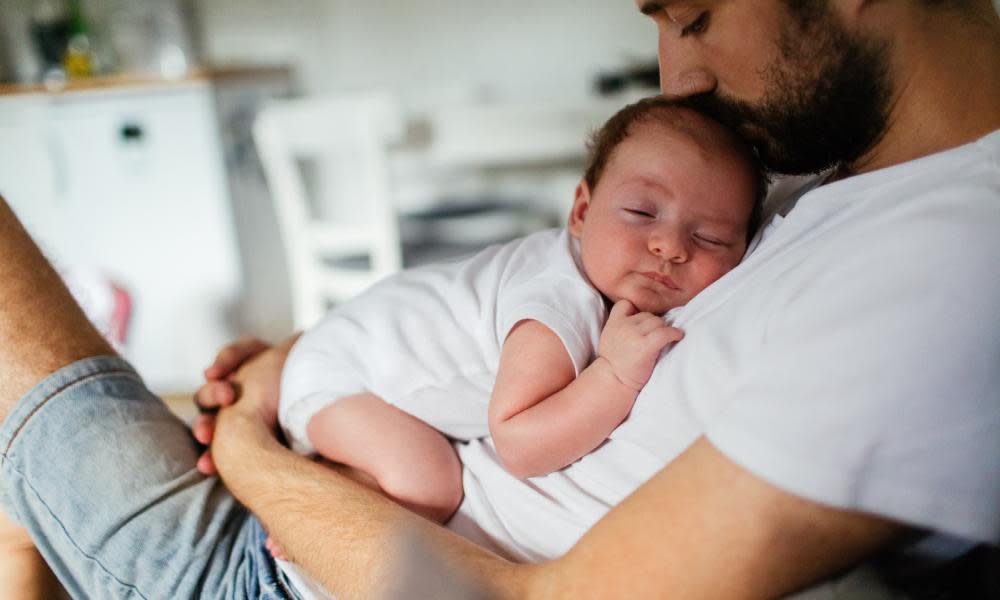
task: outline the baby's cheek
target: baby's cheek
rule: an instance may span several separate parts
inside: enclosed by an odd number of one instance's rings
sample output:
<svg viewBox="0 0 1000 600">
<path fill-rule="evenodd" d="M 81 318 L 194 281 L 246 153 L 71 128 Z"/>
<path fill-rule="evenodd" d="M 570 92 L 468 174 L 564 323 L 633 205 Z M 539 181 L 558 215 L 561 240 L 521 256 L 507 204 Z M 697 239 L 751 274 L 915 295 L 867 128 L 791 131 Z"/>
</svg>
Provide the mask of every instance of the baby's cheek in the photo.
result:
<svg viewBox="0 0 1000 600">
<path fill-rule="evenodd" d="M 699 292 L 713 283 L 724 275 L 734 267 L 736 263 L 729 261 L 714 260 L 707 263 L 701 270 L 699 275 L 700 287 L 695 293 Z"/>
</svg>

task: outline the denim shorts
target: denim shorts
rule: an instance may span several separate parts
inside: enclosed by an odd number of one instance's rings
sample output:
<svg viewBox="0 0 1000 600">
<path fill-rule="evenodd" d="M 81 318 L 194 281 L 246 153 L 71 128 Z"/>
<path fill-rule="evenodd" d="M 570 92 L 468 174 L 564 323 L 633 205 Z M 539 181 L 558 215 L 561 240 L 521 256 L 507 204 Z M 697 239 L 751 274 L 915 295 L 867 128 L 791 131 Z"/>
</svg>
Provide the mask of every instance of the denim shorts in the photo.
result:
<svg viewBox="0 0 1000 600">
<path fill-rule="evenodd" d="M 0 492 L 7 515 L 28 529 L 33 540 L 63 585 L 76 598 L 132 598 L 155 599 L 209 598 L 242 599 L 293 599 L 297 597 L 264 547 L 265 534 L 256 519 L 232 497 L 218 479 L 204 477 L 193 469 L 200 450 L 187 429 L 147 388 L 129 364 L 116 357 L 92 357 L 67 366 L 42 381 L 17 404 L 0 428 L 1 465 Z"/>
</svg>

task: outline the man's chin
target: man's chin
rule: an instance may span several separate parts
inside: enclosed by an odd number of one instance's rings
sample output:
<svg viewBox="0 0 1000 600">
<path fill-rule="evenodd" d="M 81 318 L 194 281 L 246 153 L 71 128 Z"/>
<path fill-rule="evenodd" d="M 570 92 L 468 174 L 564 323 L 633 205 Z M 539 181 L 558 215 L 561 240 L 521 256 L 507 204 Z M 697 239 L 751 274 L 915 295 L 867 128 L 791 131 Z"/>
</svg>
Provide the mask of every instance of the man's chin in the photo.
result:
<svg viewBox="0 0 1000 600">
<path fill-rule="evenodd" d="M 803 144 L 796 144 L 793 148 L 781 143 L 763 127 L 753 123 L 745 122 L 739 126 L 737 131 L 755 150 L 762 165 L 768 172 L 785 175 L 800 175 L 820 173 L 838 164 L 837 160 L 818 143 L 806 148 Z"/>
<path fill-rule="evenodd" d="M 793 175 L 812 173 L 824 170 L 825 166 L 815 167 L 808 159 L 804 161 L 800 157 L 807 156 L 807 151 L 797 151 L 782 144 L 763 126 L 751 121 L 743 121 L 732 128 L 749 144 L 754 148 L 763 167 L 770 173 Z"/>
<path fill-rule="evenodd" d="M 768 134 L 766 129 L 753 122 L 743 121 L 733 127 L 745 140 L 756 147 L 768 147 L 774 144 L 773 139 Z"/>
</svg>

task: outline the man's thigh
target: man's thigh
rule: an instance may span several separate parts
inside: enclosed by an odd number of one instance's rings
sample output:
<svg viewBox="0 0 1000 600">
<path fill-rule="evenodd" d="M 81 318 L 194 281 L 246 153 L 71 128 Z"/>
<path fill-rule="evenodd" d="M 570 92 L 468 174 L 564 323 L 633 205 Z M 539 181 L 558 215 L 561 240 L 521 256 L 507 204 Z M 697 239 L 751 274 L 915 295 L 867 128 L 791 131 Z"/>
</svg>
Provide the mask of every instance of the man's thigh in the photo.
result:
<svg viewBox="0 0 1000 600">
<path fill-rule="evenodd" d="M 262 532 L 245 510 L 232 498 L 217 479 L 200 476 L 193 468 L 199 451 L 186 428 L 144 385 L 127 363 L 113 357 L 96 357 L 71 364 L 44 380 L 14 407 L 0 429 L 0 450 L 4 451 L 0 489 L 9 515 L 30 531 L 35 543 L 64 586 L 76 597 L 97 598 L 232 598 L 287 597 L 273 576 L 273 565 L 261 548 Z"/>
<path fill-rule="evenodd" d="M 26 531 L 9 521 L 6 516 L 0 513 L 0 598 L 16 598 L 20 600 L 53 600 L 65 598 L 60 586 L 51 571 L 38 552 Z"/>
<path fill-rule="evenodd" d="M 0 196 L 0 423 L 4 420 L 15 403 L 38 381 L 66 365 L 82 358 L 112 353 L 111 348 L 91 324 L 71 296 L 58 275 L 23 228 L 5 201 Z"/>
</svg>

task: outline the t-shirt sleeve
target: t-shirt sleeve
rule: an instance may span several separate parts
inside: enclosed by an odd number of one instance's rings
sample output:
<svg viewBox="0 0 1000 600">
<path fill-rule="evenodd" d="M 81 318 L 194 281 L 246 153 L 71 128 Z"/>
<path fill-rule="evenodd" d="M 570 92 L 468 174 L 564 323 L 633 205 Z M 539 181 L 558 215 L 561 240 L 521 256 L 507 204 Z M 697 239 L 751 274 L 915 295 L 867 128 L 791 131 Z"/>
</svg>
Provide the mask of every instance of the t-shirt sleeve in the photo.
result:
<svg viewBox="0 0 1000 600">
<path fill-rule="evenodd" d="M 866 511 L 973 540 L 1000 542 L 1000 279 L 996 197 L 990 197 L 960 220 L 951 214 L 935 214 L 931 226 L 916 226 L 883 240 L 878 247 L 856 247 L 854 252 L 810 257 L 809 277 L 791 270 L 785 276 L 797 284 L 776 286 L 773 309 L 761 334 L 759 352 L 727 384 L 726 396 L 733 399 L 705 430 L 709 440 L 735 462 L 785 490 L 832 506 Z"/>
<path fill-rule="evenodd" d="M 559 275 L 554 277 L 537 277 L 505 292 L 501 298 L 498 310 L 498 338 L 502 343 L 515 325 L 522 320 L 536 320 L 552 330 L 561 340 L 572 360 L 576 375 L 586 368 L 595 355 L 599 338 L 607 313 L 603 298 L 583 280 L 565 275 Z"/>
<path fill-rule="evenodd" d="M 357 359 L 357 354 L 351 341 L 350 328 L 343 327 L 343 321 L 334 314 L 327 314 L 321 321 L 303 333 L 293 346 L 283 367 L 281 376 L 278 415 L 283 432 L 293 450 L 302 454 L 311 454 L 315 451 L 307 435 L 307 425 L 316 414 L 339 399 L 366 391 L 361 374 L 363 370 Z"/>
</svg>

